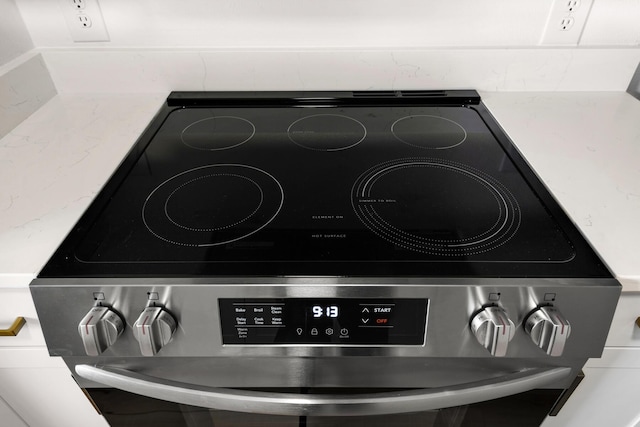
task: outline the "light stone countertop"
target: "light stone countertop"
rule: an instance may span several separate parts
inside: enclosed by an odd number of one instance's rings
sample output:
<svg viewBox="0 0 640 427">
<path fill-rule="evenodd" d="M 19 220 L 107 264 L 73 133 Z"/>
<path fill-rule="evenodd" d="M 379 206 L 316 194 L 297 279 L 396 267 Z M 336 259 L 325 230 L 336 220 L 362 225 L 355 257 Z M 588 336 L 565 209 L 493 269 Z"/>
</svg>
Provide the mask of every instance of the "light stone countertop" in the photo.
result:
<svg viewBox="0 0 640 427">
<path fill-rule="evenodd" d="M 157 112 L 167 93 L 123 95 L 57 95 L 7 135 L 0 140 L 0 287 L 25 287 L 37 274 Z M 484 102 L 560 203 L 621 282 L 625 292 L 640 291 L 640 101 L 623 92 L 486 92 L 481 94 Z"/>
</svg>

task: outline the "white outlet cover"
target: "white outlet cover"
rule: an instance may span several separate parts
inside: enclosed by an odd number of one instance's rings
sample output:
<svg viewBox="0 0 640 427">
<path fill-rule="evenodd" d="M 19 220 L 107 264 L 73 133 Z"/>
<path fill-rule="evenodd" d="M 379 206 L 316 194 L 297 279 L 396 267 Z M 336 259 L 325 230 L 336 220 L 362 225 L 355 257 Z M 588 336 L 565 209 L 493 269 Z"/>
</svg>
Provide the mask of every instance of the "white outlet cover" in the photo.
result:
<svg viewBox="0 0 640 427">
<path fill-rule="evenodd" d="M 72 39 L 76 42 L 98 42 L 110 40 L 102 15 L 98 0 L 83 0 L 84 7 L 79 10 L 72 0 L 58 0 L 58 4 L 67 24 Z M 82 25 L 81 17 L 86 17 L 91 24 L 90 26 L 86 26 Z"/>
<path fill-rule="evenodd" d="M 555 0 L 551 8 L 545 29 L 540 42 L 541 45 L 570 46 L 578 46 L 592 6 L 593 0 L 581 0 L 577 1 L 567 0 Z M 566 26 L 566 22 L 571 22 L 570 26 Z"/>
</svg>

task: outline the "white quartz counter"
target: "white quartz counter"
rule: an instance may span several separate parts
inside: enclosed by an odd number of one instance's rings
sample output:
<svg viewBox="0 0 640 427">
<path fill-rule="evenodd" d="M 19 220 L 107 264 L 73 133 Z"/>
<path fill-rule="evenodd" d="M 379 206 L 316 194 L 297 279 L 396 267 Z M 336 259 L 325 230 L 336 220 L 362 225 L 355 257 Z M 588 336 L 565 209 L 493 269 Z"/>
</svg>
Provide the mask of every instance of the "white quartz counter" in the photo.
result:
<svg viewBox="0 0 640 427">
<path fill-rule="evenodd" d="M 160 107 L 167 93 L 124 95 L 58 95 L 0 140 L 0 286 L 27 286 L 35 276 L 103 185 Z M 482 93 L 483 100 L 542 179 L 622 283 L 625 291 L 640 291 L 640 102 L 623 92 L 527 93 L 492 93 Z"/>
</svg>

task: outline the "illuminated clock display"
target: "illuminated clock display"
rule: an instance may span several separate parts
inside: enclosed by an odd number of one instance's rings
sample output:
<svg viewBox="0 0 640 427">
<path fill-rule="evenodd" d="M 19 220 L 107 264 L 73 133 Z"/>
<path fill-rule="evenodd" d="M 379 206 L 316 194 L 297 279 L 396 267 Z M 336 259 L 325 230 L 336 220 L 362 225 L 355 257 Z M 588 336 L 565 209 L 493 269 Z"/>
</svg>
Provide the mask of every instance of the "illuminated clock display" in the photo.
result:
<svg viewBox="0 0 640 427">
<path fill-rule="evenodd" d="M 328 317 L 329 318 L 338 318 L 339 314 L 339 307 L 335 305 L 326 306 L 318 305 L 313 305 L 312 308 L 313 317 L 316 318 Z"/>
</svg>

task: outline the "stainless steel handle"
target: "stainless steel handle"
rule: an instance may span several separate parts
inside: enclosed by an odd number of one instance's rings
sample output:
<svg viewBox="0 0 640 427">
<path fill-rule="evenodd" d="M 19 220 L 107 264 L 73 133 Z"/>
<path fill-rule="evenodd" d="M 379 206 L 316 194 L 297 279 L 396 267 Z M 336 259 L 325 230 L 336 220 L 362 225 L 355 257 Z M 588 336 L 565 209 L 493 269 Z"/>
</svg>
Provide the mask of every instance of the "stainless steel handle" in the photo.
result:
<svg viewBox="0 0 640 427">
<path fill-rule="evenodd" d="M 156 378 L 118 368 L 77 365 L 75 369 L 78 375 L 86 379 L 119 389 L 153 398 L 207 408 L 239 412 L 296 416 L 351 416 L 374 415 L 415 412 L 457 406 L 494 399 L 546 386 L 569 375 L 571 368 L 529 369 L 504 376 L 497 379 L 486 380 L 436 389 L 424 389 L 353 395 L 346 394 L 322 395 L 264 392 L 221 388 L 212 388 Z"/>
</svg>

